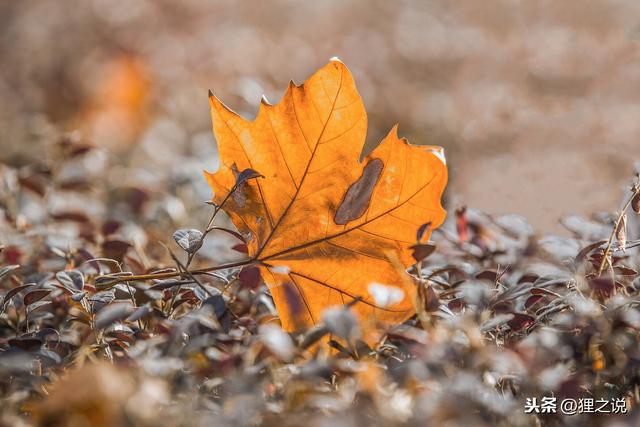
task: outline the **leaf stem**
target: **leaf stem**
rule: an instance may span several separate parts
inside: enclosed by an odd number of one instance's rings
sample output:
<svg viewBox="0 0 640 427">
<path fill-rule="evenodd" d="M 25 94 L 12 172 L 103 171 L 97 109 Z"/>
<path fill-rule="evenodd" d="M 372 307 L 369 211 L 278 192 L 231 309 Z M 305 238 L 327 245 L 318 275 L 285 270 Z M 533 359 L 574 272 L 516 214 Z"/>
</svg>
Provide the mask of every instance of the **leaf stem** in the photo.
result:
<svg viewBox="0 0 640 427">
<path fill-rule="evenodd" d="M 124 276 L 116 278 L 112 281 L 98 285 L 101 290 L 109 288 L 125 281 L 142 281 L 158 279 L 164 279 L 178 277 L 182 277 L 186 273 L 179 271 L 172 272 L 154 273 L 139 275 Z M 210 272 L 249 265 L 258 261 L 252 258 L 246 260 L 225 264 L 219 265 L 191 271 L 190 273 L 194 275 L 202 275 Z"/>
</svg>

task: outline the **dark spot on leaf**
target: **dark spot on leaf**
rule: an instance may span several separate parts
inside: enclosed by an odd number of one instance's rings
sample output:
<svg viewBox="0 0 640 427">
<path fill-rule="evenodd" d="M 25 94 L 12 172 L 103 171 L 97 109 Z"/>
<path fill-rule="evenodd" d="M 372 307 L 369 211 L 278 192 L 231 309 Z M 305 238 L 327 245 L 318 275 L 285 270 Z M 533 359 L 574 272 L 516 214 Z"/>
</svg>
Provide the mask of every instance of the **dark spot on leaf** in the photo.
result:
<svg viewBox="0 0 640 427">
<path fill-rule="evenodd" d="M 339 225 L 343 225 L 362 216 L 368 209 L 373 190 L 378 181 L 384 166 L 382 160 L 378 159 L 371 159 L 364 168 L 361 177 L 350 186 L 337 210 L 334 218 L 334 222 Z"/>
<path fill-rule="evenodd" d="M 294 330 L 298 330 L 302 329 L 304 324 L 303 320 L 304 306 L 305 304 L 299 291 L 293 283 L 289 282 L 286 282 L 282 284 L 288 303 L 289 301 L 288 307 L 290 314 L 292 320 L 294 324 Z"/>
<path fill-rule="evenodd" d="M 233 189 L 232 196 L 237 205 L 242 208 L 246 205 L 246 196 L 244 191 L 246 182 L 251 179 L 255 179 L 264 176 L 258 172 L 250 168 L 245 169 L 241 171 L 238 170 L 236 164 L 234 163 L 231 168 L 233 173 L 236 178 L 236 181 Z"/>
</svg>

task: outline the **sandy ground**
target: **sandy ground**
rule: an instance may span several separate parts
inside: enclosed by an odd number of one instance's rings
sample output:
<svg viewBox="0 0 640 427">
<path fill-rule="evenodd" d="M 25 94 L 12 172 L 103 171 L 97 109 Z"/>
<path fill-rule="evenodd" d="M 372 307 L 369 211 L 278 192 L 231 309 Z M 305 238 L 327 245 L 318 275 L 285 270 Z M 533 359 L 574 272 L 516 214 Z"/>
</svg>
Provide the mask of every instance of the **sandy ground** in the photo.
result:
<svg viewBox="0 0 640 427">
<path fill-rule="evenodd" d="M 28 166 L 43 160 L 41 148 L 67 132 L 103 147 L 126 163 L 137 162 L 157 175 L 176 156 L 201 150 L 202 167 L 215 165 L 206 94 L 209 88 L 236 110 L 248 116 L 254 115 L 262 92 L 277 101 L 290 78 L 300 82 L 332 56 L 338 56 L 352 69 L 369 112 L 369 147 L 398 121 L 401 133 L 413 142 L 444 145 L 451 165 L 451 184 L 447 196 L 450 209 L 462 203 L 491 212 L 524 213 L 538 229 L 552 229 L 563 214 L 615 210 L 622 198 L 622 190 L 640 156 L 640 18 L 640 3 L 634 0 L 602 1 L 330 1 L 316 2 L 266 1 L 232 2 L 171 1 L 33 0 L 0 4 L 0 54 L 4 59 L 0 72 L 0 140 L 2 161 Z"/>
</svg>

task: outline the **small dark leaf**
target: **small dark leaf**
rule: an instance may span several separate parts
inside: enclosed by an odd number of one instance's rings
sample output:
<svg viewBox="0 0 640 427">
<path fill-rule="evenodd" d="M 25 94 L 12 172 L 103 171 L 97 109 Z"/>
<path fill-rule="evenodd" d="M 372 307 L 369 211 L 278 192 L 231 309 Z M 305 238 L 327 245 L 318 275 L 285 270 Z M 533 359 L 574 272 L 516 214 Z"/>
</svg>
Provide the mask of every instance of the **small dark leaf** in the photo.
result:
<svg viewBox="0 0 640 427">
<path fill-rule="evenodd" d="M 531 295 L 525 302 L 524 306 L 526 309 L 530 309 L 530 308 L 544 299 L 544 296 L 540 295 Z"/>
<path fill-rule="evenodd" d="M 0 279 L 12 271 L 20 267 L 19 265 L 8 265 L 10 266 L 5 266 L 0 268 Z"/>
<path fill-rule="evenodd" d="M 514 317 L 507 322 L 512 331 L 516 332 L 521 330 L 529 326 L 535 322 L 535 318 L 527 314 L 521 313 L 512 313 Z"/>
<path fill-rule="evenodd" d="M 88 263 L 91 267 L 95 269 L 97 273 L 101 274 L 101 270 L 99 262 L 95 260 L 95 257 L 87 250 L 83 248 L 79 248 L 81 249 L 78 249 L 78 254 L 82 257 L 83 261 Z"/>
<path fill-rule="evenodd" d="M 436 250 L 436 246 L 432 244 L 418 244 L 410 247 L 412 250 L 412 255 L 416 262 L 421 262 L 432 254 Z"/>
<path fill-rule="evenodd" d="M 535 287 L 529 290 L 532 295 L 552 295 L 556 296 L 554 293 L 549 291 L 549 290 L 542 288 Z"/>
<path fill-rule="evenodd" d="M 128 250 L 132 245 L 127 242 L 119 240 L 106 240 L 102 245 L 102 249 L 104 257 L 115 260 L 121 263 L 125 255 Z"/>
<path fill-rule="evenodd" d="M 492 282 L 495 282 L 498 278 L 498 274 L 496 271 L 490 270 L 485 270 L 476 274 L 475 278 L 477 279 L 484 280 L 488 280 Z"/>
<path fill-rule="evenodd" d="M 260 274 L 259 268 L 254 266 L 249 266 L 242 269 L 238 276 L 240 282 L 244 288 L 249 289 L 254 289 L 258 288 L 262 281 Z"/>
<path fill-rule="evenodd" d="M 72 290 L 78 291 L 82 291 L 84 287 L 84 277 L 82 273 L 76 270 L 71 270 L 67 271 L 61 271 L 56 273 L 56 278 L 60 284 Z"/>
<path fill-rule="evenodd" d="M 264 178 L 264 176 L 255 170 L 251 169 L 252 168 L 248 168 L 236 174 L 236 184 L 235 182 L 236 187 L 240 187 L 241 186 L 246 182 L 251 179 L 262 178 Z"/>
<path fill-rule="evenodd" d="M 29 306 L 49 295 L 53 291 L 50 289 L 39 289 L 31 291 L 25 294 L 23 300 L 25 306 Z"/>
<path fill-rule="evenodd" d="M 9 345 L 13 346 L 25 351 L 35 351 L 41 348 L 42 344 L 43 344 L 43 340 L 33 337 L 20 337 L 16 338 L 12 338 L 7 341 Z"/>
<path fill-rule="evenodd" d="M 512 307 L 511 309 L 511 304 L 508 302 L 499 302 L 492 306 L 492 310 L 497 314 L 511 313 Z"/>
<path fill-rule="evenodd" d="M 246 182 L 250 179 L 258 178 L 263 176 L 256 171 L 249 168 L 242 171 L 238 171 L 236 164 L 234 163 L 231 168 L 236 178 L 236 182 L 232 191 L 231 195 L 236 204 L 240 207 L 244 207 L 246 202 L 245 187 Z"/>
<path fill-rule="evenodd" d="M 228 310 L 226 302 L 221 294 L 219 294 L 208 298 L 203 302 L 203 306 L 209 306 L 213 307 L 213 311 L 224 331 L 224 332 L 228 332 L 230 328 L 231 324 L 231 317 Z"/>
<path fill-rule="evenodd" d="M 459 242 L 466 242 L 468 239 L 468 223 L 466 215 L 466 211 L 467 209 L 465 205 L 461 207 L 456 209 L 455 213 L 456 219 L 456 228 Z"/>
<path fill-rule="evenodd" d="M 607 240 L 601 240 L 599 241 L 591 244 L 581 249 L 578 253 L 575 258 L 575 262 L 576 264 L 580 263 L 585 260 L 588 255 L 594 250 L 597 248 L 601 247 L 603 244 L 607 243 Z"/>
<path fill-rule="evenodd" d="M 119 302 L 110 305 L 104 308 L 96 315 L 95 324 L 95 329 L 103 329 L 115 322 L 124 319 L 128 317 L 132 314 L 134 310 L 130 303 L 124 303 Z"/>
<path fill-rule="evenodd" d="M 338 341 L 331 339 L 328 343 L 329 346 L 336 350 L 337 350 L 340 355 L 348 356 L 352 356 L 350 351 L 340 343 Z"/>
<path fill-rule="evenodd" d="M 94 147 L 90 145 L 85 144 L 83 145 L 79 144 L 75 144 L 71 147 L 69 147 L 68 154 L 69 158 L 77 157 L 85 154 L 94 149 Z"/>
<path fill-rule="evenodd" d="M 134 187 L 123 187 L 119 189 L 117 195 L 118 199 L 126 203 L 131 209 L 131 210 L 137 214 L 141 213 L 144 207 L 151 198 L 148 191 L 142 188 Z"/>
<path fill-rule="evenodd" d="M 89 223 L 90 221 L 87 215 L 82 212 L 62 211 L 63 212 L 58 212 L 50 214 L 51 218 L 57 221 L 70 221 L 80 223 Z"/>
<path fill-rule="evenodd" d="M 120 222 L 116 221 L 108 221 L 104 223 L 103 224 L 101 230 L 103 236 L 107 236 L 111 235 L 115 233 L 120 229 L 122 225 Z"/>
<path fill-rule="evenodd" d="M 18 178 L 18 182 L 22 187 L 30 190 L 41 197 L 43 197 L 46 193 L 46 180 L 40 175 L 33 174 L 28 176 L 21 176 Z"/>
<path fill-rule="evenodd" d="M 41 358 L 45 358 L 51 360 L 54 364 L 58 364 L 62 363 L 62 359 L 58 354 L 53 351 L 49 350 L 45 348 L 41 348 L 39 349 L 38 349 L 37 353 Z"/>
<path fill-rule="evenodd" d="M 10 264 L 20 264 L 21 260 L 23 256 L 23 251 L 19 248 L 15 246 L 8 246 L 3 248 L 2 252 L 4 259 L 4 261 Z M 10 268 L 14 266 L 9 266 Z"/>
<path fill-rule="evenodd" d="M 440 303 L 438 296 L 431 285 L 425 285 L 423 288 L 424 293 L 423 297 L 425 305 L 425 310 L 428 312 L 435 312 L 439 309 Z"/>
<path fill-rule="evenodd" d="M 618 265 L 614 267 L 614 270 L 617 275 L 626 276 L 634 276 L 638 275 L 638 272 L 634 269 L 630 267 L 622 265 Z"/>
<path fill-rule="evenodd" d="M 190 254 L 198 250 L 202 245 L 203 234 L 201 231 L 194 229 L 182 229 L 177 231 L 172 235 L 177 244 L 185 251 Z"/>
<path fill-rule="evenodd" d="M 599 278 L 594 278 L 589 281 L 589 284 L 592 290 L 598 295 L 603 298 L 607 298 L 613 295 L 615 291 L 615 283 L 608 277 L 597 277 Z"/>
<path fill-rule="evenodd" d="M 358 321 L 354 313 L 346 307 L 337 306 L 335 307 L 331 307 L 325 310 L 322 318 L 325 325 L 330 332 L 344 339 L 348 342 L 352 342 L 360 337 L 361 332 L 358 323 Z"/>
<path fill-rule="evenodd" d="M 98 293 L 97 293 L 88 298 L 88 300 L 95 303 L 106 304 L 110 303 L 111 302 L 115 299 L 115 293 L 112 291 L 103 291 Z"/>
<path fill-rule="evenodd" d="M 50 301 L 40 300 L 27 305 L 26 309 L 30 312 L 34 311 L 41 307 L 49 305 L 53 302 Z M 46 318 L 49 318 L 53 317 L 53 314 L 49 312 L 45 312 L 41 314 Z"/>
<path fill-rule="evenodd" d="M 634 196 L 631 203 L 631 207 L 633 211 L 637 214 L 640 214 L 640 192 Z"/>
<path fill-rule="evenodd" d="M 538 275 L 534 274 L 524 274 L 524 275 L 520 277 L 517 283 L 517 284 L 530 283 L 534 283 L 539 277 Z"/>
<path fill-rule="evenodd" d="M 323 325 L 317 325 L 307 331 L 303 336 L 300 343 L 301 348 L 305 349 L 320 341 L 323 337 L 329 333 L 329 331 L 327 327 Z"/>
<path fill-rule="evenodd" d="M 226 303 L 222 295 L 218 294 L 208 298 L 203 302 L 203 305 L 209 305 L 213 307 L 215 315 L 219 319 L 226 313 L 227 309 Z"/>
<path fill-rule="evenodd" d="M 146 316 L 152 311 L 149 305 L 144 305 L 139 307 L 126 319 L 129 321 L 134 322 L 145 317 Z"/>
<path fill-rule="evenodd" d="M 231 249 L 241 253 L 248 254 L 248 247 L 247 245 L 243 243 L 241 243 L 234 245 Z"/>
<path fill-rule="evenodd" d="M 416 235 L 416 242 L 420 242 L 424 236 L 431 228 L 432 223 L 431 222 L 427 222 L 427 223 L 421 225 L 418 229 Z"/>
<path fill-rule="evenodd" d="M 82 300 L 86 295 L 88 293 L 84 292 L 80 292 L 80 293 L 75 294 L 71 296 L 71 299 L 74 301 L 78 302 Z"/>
<path fill-rule="evenodd" d="M 4 308 L 9 301 L 16 295 L 20 292 L 24 290 L 32 287 L 35 286 L 35 283 L 28 283 L 30 284 L 21 285 L 14 288 L 8 291 L 3 300 L 2 308 L 4 311 Z"/>
<path fill-rule="evenodd" d="M 464 298 L 457 298 L 450 301 L 449 301 L 447 305 L 449 309 L 456 311 L 461 309 L 464 307 L 465 303 L 463 299 Z"/>
</svg>

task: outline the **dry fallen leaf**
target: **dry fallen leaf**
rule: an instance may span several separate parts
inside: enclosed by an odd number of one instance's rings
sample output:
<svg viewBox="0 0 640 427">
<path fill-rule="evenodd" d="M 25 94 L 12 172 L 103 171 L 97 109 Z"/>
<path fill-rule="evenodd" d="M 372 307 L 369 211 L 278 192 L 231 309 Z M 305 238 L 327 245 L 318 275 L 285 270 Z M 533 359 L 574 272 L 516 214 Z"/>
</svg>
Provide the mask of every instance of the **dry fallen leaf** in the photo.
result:
<svg viewBox="0 0 640 427">
<path fill-rule="evenodd" d="M 237 172 L 250 168 L 265 177 L 246 181 L 243 198 L 229 198 L 224 207 L 241 233 L 247 235 L 249 256 L 261 265 L 263 278 L 270 288 L 284 328 L 289 331 L 306 328 L 320 321 L 322 311 L 329 306 L 347 304 L 359 299 L 353 306 L 369 341 L 377 339 L 378 326 L 404 321 L 414 313 L 415 289 L 406 289 L 401 272 L 389 261 L 389 257 L 400 259 L 405 266 L 413 264 L 410 247 L 415 244 L 416 231 L 422 224 L 432 223 L 424 238 L 444 221 L 445 215 L 440 199 L 447 181 L 447 170 L 441 148 L 414 146 L 398 138 L 395 126 L 374 151 L 359 162 L 367 131 L 367 116 L 349 69 L 338 60 L 332 60 L 300 86 L 291 83 L 280 103 L 271 106 L 263 99 L 256 120 L 248 121 L 233 112 L 211 94 L 210 98 L 214 133 L 219 146 L 221 165 L 216 174 L 204 173 L 215 193 L 214 202 L 220 204 L 235 185 Z M 378 306 L 366 287 L 374 281 L 403 289 L 405 295 L 402 300 L 386 307 Z"/>
</svg>

